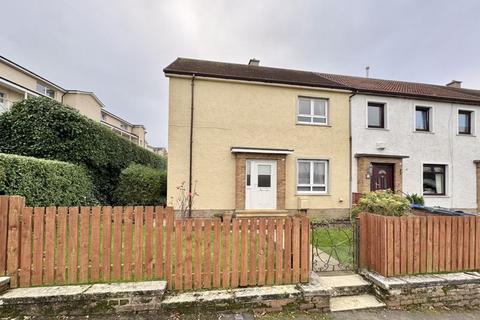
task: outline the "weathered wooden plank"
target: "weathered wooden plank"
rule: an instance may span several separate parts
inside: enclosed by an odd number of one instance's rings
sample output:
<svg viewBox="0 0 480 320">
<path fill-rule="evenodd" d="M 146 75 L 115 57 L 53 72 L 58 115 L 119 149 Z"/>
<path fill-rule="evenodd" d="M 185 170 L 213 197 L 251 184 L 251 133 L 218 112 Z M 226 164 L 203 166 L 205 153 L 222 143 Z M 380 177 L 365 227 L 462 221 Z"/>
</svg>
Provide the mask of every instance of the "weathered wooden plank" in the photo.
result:
<svg viewBox="0 0 480 320">
<path fill-rule="evenodd" d="M 155 207 L 155 220 L 156 240 L 156 244 L 155 249 L 156 247 L 155 262 L 155 272 L 158 279 L 163 279 L 164 275 L 164 262 L 166 258 L 164 258 L 164 222 L 165 212 L 164 208 L 159 207 Z"/>
<path fill-rule="evenodd" d="M 152 279 L 153 275 L 153 248 L 154 230 L 153 225 L 154 217 L 154 207 L 148 205 L 145 209 L 145 242 L 144 275 L 143 279 Z"/>
<path fill-rule="evenodd" d="M 439 264 L 438 269 L 441 273 L 445 271 L 445 242 L 446 228 L 446 224 L 445 217 L 438 217 L 439 223 Z"/>
<path fill-rule="evenodd" d="M 393 222 L 394 218 L 387 218 L 387 231 L 386 235 L 387 243 L 387 275 L 389 276 L 393 276 L 394 274 L 394 264 L 395 260 L 394 255 L 394 227 Z"/>
<path fill-rule="evenodd" d="M 166 211 L 166 218 L 165 241 L 165 267 L 164 265 L 165 275 L 166 279 L 168 288 L 172 288 L 173 283 L 172 266 L 173 259 L 172 250 L 172 238 L 174 227 L 174 215 L 173 208 L 169 207 Z"/>
<path fill-rule="evenodd" d="M 299 218 L 295 217 L 294 219 L 293 217 L 293 230 L 292 234 L 293 256 L 292 281 L 294 283 L 298 283 L 300 280 L 300 222 Z"/>
<path fill-rule="evenodd" d="M 20 267 L 21 269 L 19 277 L 19 286 L 24 287 L 30 286 L 32 261 L 32 219 L 33 209 L 28 207 L 23 209 L 21 227 L 21 253 Z M 1 209 L 0 210 L 0 214 L 2 214 Z M 1 197 L 0 200 L 1 203 Z"/>
<path fill-rule="evenodd" d="M 194 257 L 195 261 L 194 272 L 194 289 L 198 289 L 202 288 L 202 257 L 201 253 L 202 247 L 202 225 L 203 221 L 199 219 L 195 219 L 194 223 L 195 247 L 194 251 L 195 251 Z"/>
<path fill-rule="evenodd" d="M 463 259 L 463 265 L 462 270 L 468 270 L 469 268 L 469 259 L 470 245 L 469 241 L 470 237 L 470 221 L 468 217 L 462 217 L 462 219 L 464 223 L 464 230 L 463 228 L 464 235 L 463 242 L 464 240 L 463 250 L 464 248 Z"/>
<path fill-rule="evenodd" d="M 183 290 L 183 242 L 183 228 L 184 220 L 176 220 L 175 223 L 175 290 Z"/>
<path fill-rule="evenodd" d="M 415 273 L 419 273 L 420 271 L 420 254 L 421 246 L 420 242 L 421 240 L 420 236 L 421 232 L 420 231 L 421 225 L 420 218 L 418 217 L 414 217 L 413 220 L 414 220 L 413 224 L 414 224 L 413 240 L 414 244 L 413 268 L 413 272 Z"/>
<path fill-rule="evenodd" d="M 476 223 L 475 242 L 475 269 L 480 269 L 480 217 L 476 217 Z"/>
<path fill-rule="evenodd" d="M 220 224 L 220 220 L 215 218 L 214 223 L 214 256 L 216 260 L 214 264 L 213 265 L 214 269 L 213 270 L 213 285 L 215 288 L 219 288 L 221 284 L 220 273 L 221 260 L 220 249 L 221 241 Z"/>
<path fill-rule="evenodd" d="M 104 281 L 109 281 L 111 276 L 111 246 L 112 242 L 111 237 L 112 211 L 112 207 L 106 206 L 102 208 L 102 277 Z M 118 251 L 116 254 L 120 254 Z"/>
<path fill-rule="evenodd" d="M 204 274 L 203 287 L 207 289 L 212 287 L 211 261 L 211 237 L 212 221 L 210 220 L 205 220 L 204 223 Z"/>
<path fill-rule="evenodd" d="M 452 237 L 451 258 L 451 269 L 452 271 L 457 270 L 458 264 L 458 219 L 457 217 L 453 217 L 451 218 L 452 224 Z"/>
<path fill-rule="evenodd" d="M 193 223 L 192 218 L 188 218 L 185 222 L 185 255 L 184 262 L 185 260 L 184 283 L 184 290 L 188 290 L 192 289 L 192 273 L 193 275 L 192 268 L 192 237 Z"/>
<path fill-rule="evenodd" d="M 241 219 L 241 252 L 240 285 L 245 287 L 248 283 L 248 219 Z"/>
<path fill-rule="evenodd" d="M 238 287 L 239 281 L 239 272 L 238 274 L 239 267 L 238 269 L 239 263 L 239 252 L 238 248 L 239 238 L 239 219 L 234 218 L 232 222 L 232 265 L 231 286 L 234 288 Z"/>
<path fill-rule="evenodd" d="M 253 286 L 257 284 L 257 219 L 251 219 L 250 222 L 250 229 L 249 234 L 250 238 L 249 245 L 249 286 Z"/>
<path fill-rule="evenodd" d="M 132 227 L 133 219 L 133 207 L 129 206 L 124 207 L 124 221 L 123 225 L 124 239 L 124 249 L 123 272 L 123 280 L 127 281 L 132 280 L 132 270 L 133 248 L 133 225 Z"/>
<path fill-rule="evenodd" d="M 464 260 L 464 222 L 462 217 L 458 217 L 458 222 L 457 220 L 458 225 L 458 229 L 457 234 L 458 234 L 457 239 L 457 266 L 456 270 L 463 270 Z"/>
<path fill-rule="evenodd" d="M 90 260 L 91 264 L 90 275 L 90 279 L 93 281 L 98 281 L 100 278 L 100 255 L 101 257 L 100 246 L 101 242 L 100 240 L 101 226 L 100 222 L 101 216 L 101 207 L 97 206 L 92 208 L 91 225 L 91 256 Z"/>
<path fill-rule="evenodd" d="M 419 272 L 424 274 L 427 270 L 427 219 L 424 215 L 423 217 L 420 217 L 420 268 Z"/>
<path fill-rule="evenodd" d="M 32 285 L 39 285 L 43 284 L 43 261 L 44 239 L 44 228 L 45 208 L 40 207 L 36 207 L 34 210 L 34 216 L 33 239 L 32 276 L 31 281 Z"/>
<path fill-rule="evenodd" d="M 401 224 L 400 226 L 401 220 L 397 218 L 396 217 L 393 221 L 394 227 L 393 225 L 394 233 L 394 275 L 398 275 L 401 274 Z"/>
<path fill-rule="evenodd" d="M 308 217 L 304 216 L 301 221 L 301 229 L 302 227 L 301 236 L 301 282 L 308 282 L 309 278 L 310 254 L 310 225 Z"/>
<path fill-rule="evenodd" d="M 19 249 L 20 245 L 20 219 L 22 211 L 24 207 L 24 198 L 19 196 L 11 196 L 9 201 L 8 216 L 8 221 L 7 254 L 7 275 L 10 276 L 10 287 L 17 287 L 18 283 L 18 271 L 20 260 L 20 253 Z"/>
<path fill-rule="evenodd" d="M 408 246 L 407 239 L 407 218 L 405 217 L 401 217 L 400 223 L 401 233 L 401 257 L 400 270 L 401 270 L 400 274 L 405 275 L 403 274 L 407 274 L 407 264 L 408 258 L 407 251 L 408 253 L 407 246 Z M 372 238 L 372 241 L 377 242 L 376 238 Z"/>
<path fill-rule="evenodd" d="M 292 267 L 292 254 L 291 250 L 292 244 L 292 222 L 291 218 L 286 218 L 285 221 L 285 259 L 284 282 L 285 284 L 291 283 Z M 259 263 L 259 271 L 261 267 Z"/>
<path fill-rule="evenodd" d="M 90 231 L 89 233 L 90 221 L 90 207 L 81 207 L 80 212 L 80 249 L 79 247 L 80 252 L 79 277 L 79 282 L 83 283 L 89 281 L 89 239 Z"/>
<path fill-rule="evenodd" d="M 6 275 L 7 269 L 7 247 L 8 239 L 7 241 L 8 227 L 8 216 L 9 200 L 9 196 L 5 195 L 0 195 L 0 275 Z"/>
<path fill-rule="evenodd" d="M 134 245 L 135 251 L 134 255 L 135 259 L 135 273 L 134 271 L 135 280 L 142 280 L 143 276 L 143 206 L 135 206 L 134 211 L 135 226 L 134 229 Z"/>
<path fill-rule="evenodd" d="M 275 262 L 274 257 L 274 235 L 275 219 L 268 219 L 267 222 L 267 229 L 268 235 L 267 233 L 268 238 L 267 245 L 267 275 L 266 284 L 269 285 L 273 285 L 274 283 L 274 272 L 275 268 L 274 263 Z M 300 259 L 300 244 L 299 242 L 298 252 L 299 256 L 299 261 Z M 300 231 L 299 234 L 300 236 Z"/>
<path fill-rule="evenodd" d="M 230 255 L 231 249 L 230 240 L 231 234 L 230 230 L 231 226 L 231 219 L 227 216 L 223 221 L 223 243 L 222 256 L 223 254 L 222 261 L 223 265 L 222 272 L 222 285 L 225 289 L 230 287 L 230 263 L 231 259 Z"/>
<path fill-rule="evenodd" d="M 476 242 L 475 238 L 476 234 L 476 218 L 472 216 L 468 217 L 470 225 L 469 236 L 469 265 L 468 269 L 470 270 L 474 270 L 475 268 L 475 246 Z"/>
<path fill-rule="evenodd" d="M 78 226 L 79 212 L 78 207 L 69 207 L 68 228 L 68 283 L 77 283 L 78 277 Z M 34 220 L 34 229 L 37 224 L 36 220 Z M 36 212 L 37 208 L 35 208 L 34 216 L 36 216 Z"/>
<path fill-rule="evenodd" d="M 258 276 L 257 285 L 264 285 L 266 281 L 266 269 L 265 265 L 266 259 L 266 218 L 259 218 L 258 221 Z"/>
<path fill-rule="evenodd" d="M 429 216 L 427 216 L 427 268 L 426 268 L 428 273 L 431 273 L 433 270 L 433 241 L 434 237 L 433 232 L 433 217 Z"/>
<path fill-rule="evenodd" d="M 117 281 L 122 279 L 122 242 L 123 244 L 122 237 L 122 228 L 123 212 L 123 208 L 118 206 L 113 208 L 114 215 L 113 238 L 113 243 L 112 266 L 112 276 L 113 280 L 117 280 Z"/>
<path fill-rule="evenodd" d="M 55 280 L 55 242 L 56 234 L 55 225 L 56 207 L 46 207 L 45 226 L 45 262 L 43 282 L 45 284 L 53 284 Z"/>
<path fill-rule="evenodd" d="M 445 220 L 445 271 L 451 271 L 452 269 L 451 262 L 452 242 L 452 218 L 450 217 L 446 217 Z"/>
<path fill-rule="evenodd" d="M 407 261 L 407 273 L 409 274 L 413 274 L 414 270 L 414 222 L 413 218 L 407 218 L 407 252 L 408 250 L 407 256 L 408 254 Z"/>
<path fill-rule="evenodd" d="M 283 228 L 284 230 L 285 219 L 277 219 L 276 224 L 276 228 L 275 232 L 276 236 L 275 243 L 275 284 L 279 285 L 284 283 L 284 273 L 283 262 L 284 240 L 284 233 Z"/>
</svg>

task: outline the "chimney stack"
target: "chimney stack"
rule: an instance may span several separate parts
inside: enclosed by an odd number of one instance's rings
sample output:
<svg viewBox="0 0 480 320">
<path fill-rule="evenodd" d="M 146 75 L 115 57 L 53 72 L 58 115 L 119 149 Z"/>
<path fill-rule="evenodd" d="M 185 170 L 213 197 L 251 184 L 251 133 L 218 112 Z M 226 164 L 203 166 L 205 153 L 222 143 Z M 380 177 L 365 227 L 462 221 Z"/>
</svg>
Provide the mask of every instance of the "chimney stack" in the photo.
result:
<svg viewBox="0 0 480 320">
<path fill-rule="evenodd" d="M 462 81 L 453 80 L 449 83 L 445 85 L 448 87 L 459 88 L 461 88 Z"/>
<path fill-rule="evenodd" d="M 251 66 L 259 66 L 259 62 L 261 61 L 255 58 L 251 58 L 253 59 L 250 59 L 248 65 Z"/>
</svg>

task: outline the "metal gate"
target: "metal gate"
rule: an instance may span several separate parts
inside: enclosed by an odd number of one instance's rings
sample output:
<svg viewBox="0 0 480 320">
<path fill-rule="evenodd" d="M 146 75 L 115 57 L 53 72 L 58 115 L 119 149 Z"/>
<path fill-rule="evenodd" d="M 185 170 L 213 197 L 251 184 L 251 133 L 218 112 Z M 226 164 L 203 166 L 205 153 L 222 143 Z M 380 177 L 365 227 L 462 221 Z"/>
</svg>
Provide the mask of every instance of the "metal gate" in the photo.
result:
<svg viewBox="0 0 480 320">
<path fill-rule="evenodd" d="M 341 221 L 336 220 L 332 221 L 312 221 L 311 224 L 312 271 L 317 272 L 352 271 L 356 271 L 358 263 L 358 228 L 357 224 L 350 221 Z"/>
</svg>

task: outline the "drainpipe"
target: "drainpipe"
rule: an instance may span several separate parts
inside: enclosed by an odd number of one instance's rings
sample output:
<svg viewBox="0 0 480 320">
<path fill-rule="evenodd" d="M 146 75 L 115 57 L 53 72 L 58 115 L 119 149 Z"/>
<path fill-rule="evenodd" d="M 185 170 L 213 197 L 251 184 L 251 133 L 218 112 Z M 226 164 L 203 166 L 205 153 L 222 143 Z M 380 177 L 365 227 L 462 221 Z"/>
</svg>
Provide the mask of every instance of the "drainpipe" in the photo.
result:
<svg viewBox="0 0 480 320">
<path fill-rule="evenodd" d="M 195 78 L 195 74 L 192 75 L 191 84 L 191 107 L 190 130 L 189 153 L 189 182 L 188 197 L 189 195 L 188 202 L 189 200 L 188 207 L 188 217 L 190 218 L 192 215 L 192 179 L 193 157 L 193 153 L 192 155 L 193 147 L 193 132 L 194 110 L 194 98 Z"/>
<path fill-rule="evenodd" d="M 352 177 L 352 167 L 353 163 L 352 158 L 353 153 L 352 148 L 352 104 L 351 100 L 357 93 L 357 91 L 354 91 L 349 97 L 349 206 L 351 209 L 353 205 L 352 190 L 352 182 L 353 184 Z"/>
</svg>

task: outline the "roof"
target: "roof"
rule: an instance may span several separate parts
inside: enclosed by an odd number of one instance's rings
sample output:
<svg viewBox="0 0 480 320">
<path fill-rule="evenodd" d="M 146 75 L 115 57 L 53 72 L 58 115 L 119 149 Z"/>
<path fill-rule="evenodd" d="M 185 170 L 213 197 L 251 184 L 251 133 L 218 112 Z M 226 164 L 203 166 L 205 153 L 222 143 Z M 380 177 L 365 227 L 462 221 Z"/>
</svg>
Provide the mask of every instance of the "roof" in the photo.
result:
<svg viewBox="0 0 480 320">
<path fill-rule="evenodd" d="M 356 91 L 360 92 L 409 97 L 424 99 L 444 100 L 448 101 L 472 103 L 480 103 L 480 90 L 457 88 L 431 84 L 379 79 L 360 77 L 321 73 L 320 75 L 328 79 L 342 84 Z"/>
<path fill-rule="evenodd" d="M 428 100 L 455 102 L 480 105 L 480 90 L 457 88 L 431 84 L 379 79 L 332 74 L 276 68 L 243 64 L 228 63 L 184 58 L 178 58 L 164 69 L 165 74 L 192 75 L 217 78 L 285 84 L 350 90 L 355 92 L 414 98 Z"/>
<path fill-rule="evenodd" d="M 182 58 L 178 58 L 163 70 L 167 74 L 192 75 L 226 79 L 230 79 L 284 84 L 305 86 L 331 88 L 349 90 L 343 85 L 325 78 L 314 72 L 275 68 L 269 67 L 230 63 L 219 62 Z"/>
</svg>

